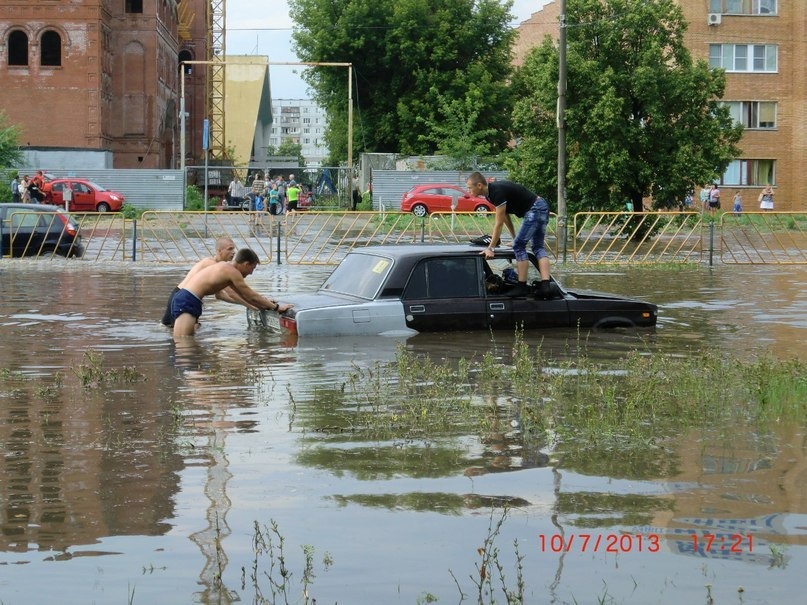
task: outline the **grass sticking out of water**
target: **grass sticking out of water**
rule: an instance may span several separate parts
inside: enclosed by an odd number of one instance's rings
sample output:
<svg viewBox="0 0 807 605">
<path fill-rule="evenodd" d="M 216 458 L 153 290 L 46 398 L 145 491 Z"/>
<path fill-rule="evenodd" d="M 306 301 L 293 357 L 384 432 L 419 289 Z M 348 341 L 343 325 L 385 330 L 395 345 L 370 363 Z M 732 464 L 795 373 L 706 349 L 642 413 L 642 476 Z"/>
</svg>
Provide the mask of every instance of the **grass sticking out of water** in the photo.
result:
<svg viewBox="0 0 807 605">
<path fill-rule="evenodd" d="M 627 451 L 645 449 L 683 429 L 735 422 L 803 421 L 807 416 L 807 365 L 802 360 L 779 360 L 766 355 L 745 359 L 716 355 L 711 351 L 697 352 L 687 357 L 636 351 L 615 362 L 599 363 L 584 357 L 554 365 L 542 355 L 540 347 L 530 347 L 517 335 L 510 363 L 499 363 L 487 354 L 481 360 L 437 361 L 400 349 L 394 364 L 378 364 L 371 370 L 356 370 L 349 383 L 348 394 L 357 405 L 358 424 L 353 428 L 377 438 L 422 436 L 434 437 L 473 427 L 484 429 L 489 425 L 493 406 L 500 421 L 503 414 L 528 437 L 540 437 L 550 433 L 563 441 Z"/>
</svg>

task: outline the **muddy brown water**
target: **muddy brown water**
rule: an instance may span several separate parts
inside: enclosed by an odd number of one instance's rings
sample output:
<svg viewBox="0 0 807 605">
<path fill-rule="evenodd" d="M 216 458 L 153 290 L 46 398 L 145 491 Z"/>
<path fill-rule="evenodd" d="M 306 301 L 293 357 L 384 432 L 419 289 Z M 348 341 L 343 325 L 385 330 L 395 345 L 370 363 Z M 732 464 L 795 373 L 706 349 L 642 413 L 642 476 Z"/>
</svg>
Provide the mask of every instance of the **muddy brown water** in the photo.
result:
<svg viewBox="0 0 807 605">
<path fill-rule="evenodd" d="M 516 539 L 522 567 L 525 603 L 708 603 L 803 603 L 807 560 L 807 426 L 782 425 L 763 431 L 745 427 L 716 427 L 682 434 L 672 446 L 674 455 L 576 460 L 557 458 L 549 440 L 540 451 L 523 451 L 513 431 L 388 441 L 361 441 L 338 429 L 352 413 L 340 394 L 348 373 L 394 357 L 398 341 L 382 338 L 293 341 L 247 328 L 241 309 L 214 301 L 206 306 L 201 329 L 191 345 L 177 348 L 157 321 L 169 292 L 186 267 L 129 263 L 49 262 L 0 260 L 0 368 L 17 374 L 0 376 L 0 497 L 0 602 L 6 604 L 57 603 L 180 603 L 285 602 L 282 595 L 273 596 L 268 576 L 280 579 L 277 558 L 254 554 L 255 521 L 263 530 L 274 520 L 283 542 L 289 602 L 303 603 L 303 544 L 313 547 L 313 579 L 307 593 L 319 603 L 414 603 L 436 598 L 442 603 L 477 600 L 481 548 L 504 503 L 512 505 L 495 543 L 509 590 L 516 590 Z M 749 356 L 766 349 L 779 358 L 807 355 L 807 268 L 719 266 L 713 269 L 557 269 L 566 286 L 641 296 L 660 305 L 660 322 L 655 331 L 581 334 L 566 330 L 525 336 L 556 358 L 574 356 L 582 345 L 590 357 L 612 359 L 636 347 L 684 355 L 702 347 Z M 417 335 L 404 343 L 414 352 L 449 358 L 492 352 L 505 359 L 513 336 L 506 334 Z M 328 268 L 265 265 L 248 279 L 257 290 L 275 295 L 317 287 Z M 99 355 L 103 370 L 133 367 L 142 379 L 81 387 L 77 374 L 88 367 L 87 350 Z M 498 588 L 500 573 L 488 565 Z"/>
</svg>

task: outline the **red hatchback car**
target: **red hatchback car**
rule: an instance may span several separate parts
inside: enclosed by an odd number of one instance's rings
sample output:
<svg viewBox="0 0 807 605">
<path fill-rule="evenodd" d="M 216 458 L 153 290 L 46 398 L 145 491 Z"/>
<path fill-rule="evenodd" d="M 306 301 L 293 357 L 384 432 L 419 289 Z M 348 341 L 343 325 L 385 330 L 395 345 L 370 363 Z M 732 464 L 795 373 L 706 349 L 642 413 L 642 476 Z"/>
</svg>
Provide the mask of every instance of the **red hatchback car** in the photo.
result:
<svg viewBox="0 0 807 605">
<path fill-rule="evenodd" d="M 43 188 L 46 198 L 46 203 L 58 206 L 65 207 L 65 192 L 69 189 L 72 197 L 69 201 L 69 212 L 99 212 L 120 211 L 126 200 L 121 193 L 107 190 L 96 183 L 85 179 L 71 178 L 58 178 L 46 183 Z"/>
<path fill-rule="evenodd" d="M 404 194 L 401 204 L 401 210 L 405 212 L 411 212 L 419 217 L 423 217 L 434 212 L 483 212 L 495 211 L 495 207 L 485 198 L 472 196 L 465 190 L 457 185 L 447 184 L 421 184 L 414 187 Z"/>
</svg>

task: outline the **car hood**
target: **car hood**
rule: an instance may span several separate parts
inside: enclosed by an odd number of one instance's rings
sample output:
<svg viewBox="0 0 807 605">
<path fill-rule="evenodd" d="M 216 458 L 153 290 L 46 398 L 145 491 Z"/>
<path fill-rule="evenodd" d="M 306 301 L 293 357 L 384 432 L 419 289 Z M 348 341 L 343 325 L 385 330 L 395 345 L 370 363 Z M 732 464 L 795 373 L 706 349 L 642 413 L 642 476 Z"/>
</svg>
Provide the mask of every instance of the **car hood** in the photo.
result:
<svg viewBox="0 0 807 605">
<path fill-rule="evenodd" d="M 292 309 L 286 313 L 293 318 L 297 311 L 307 309 L 332 307 L 357 304 L 368 304 L 372 302 L 365 299 L 351 296 L 318 291 L 313 293 L 290 293 L 279 298 L 279 302 L 295 305 Z"/>
</svg>

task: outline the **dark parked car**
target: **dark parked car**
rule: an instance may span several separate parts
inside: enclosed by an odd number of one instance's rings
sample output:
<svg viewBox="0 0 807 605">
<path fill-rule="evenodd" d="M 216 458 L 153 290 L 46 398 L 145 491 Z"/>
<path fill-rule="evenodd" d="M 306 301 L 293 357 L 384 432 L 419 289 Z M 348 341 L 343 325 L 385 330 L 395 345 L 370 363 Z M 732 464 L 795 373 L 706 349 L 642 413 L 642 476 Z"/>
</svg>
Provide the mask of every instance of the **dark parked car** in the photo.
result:
<svg viewBox="0 0 807 605">
<path fill-rule="evenodd" d="M 419 217 L 423 217 L 434 212 L 484 212 L 495 211 L 495 207 L 486 199 L 482 197 L 471 196 L 467 191 L 456 185 L 448 184 L 421 184 L 413 187 L 402 196 L 401 211 L 410 212 Z"/>
<path fill-rule="evenodd" d="M 55 254 L 67 257 L 81 257 L 85 253 L 78 226 L 72 218 L 60 208 L 51 205 L 10 203 L 0 205 L 0 223 L 2 255 L 15 257 L 30 256 L 42 256 Z"/>
<path fill-rule="evenodd" d="M 656 326 L 657 305 L 612 295 L 567 291 L 554 281 L 548 295 L 539 296 L 537 260 L 531 256 L 530 277 L 533 284 L 529 296 L 512 297 L 507 293 L 514 285 L 514 254 L 512 248 L 497 248 L 493 259 L 487 261 L 480 254 L 480 247 L 469 245 L 395 245 L 360 248 L 349 253 L 316 293 L 283 296 L 283 301 L 295 304 L 292 309 L 282 314 L 270 311 L 247 311 L 249 323 L 305 336 L 374 335 L 394 335 L 424 332 L 504 329 L 511 330 L 522 326 L 526 329 L 591 327 L 595 328 Z"/>
</svg>

